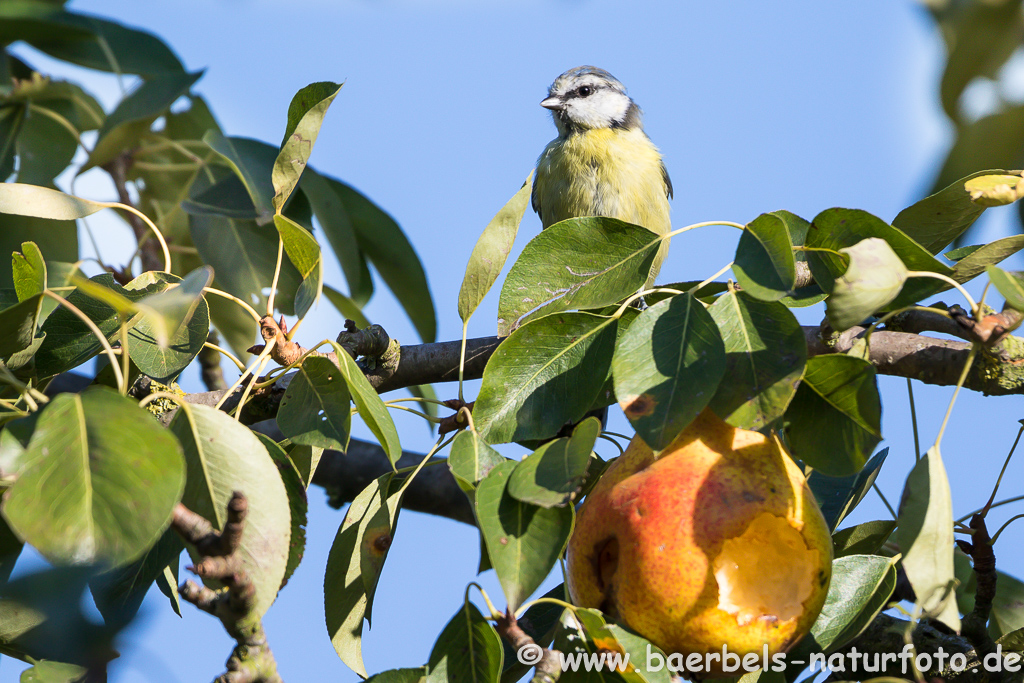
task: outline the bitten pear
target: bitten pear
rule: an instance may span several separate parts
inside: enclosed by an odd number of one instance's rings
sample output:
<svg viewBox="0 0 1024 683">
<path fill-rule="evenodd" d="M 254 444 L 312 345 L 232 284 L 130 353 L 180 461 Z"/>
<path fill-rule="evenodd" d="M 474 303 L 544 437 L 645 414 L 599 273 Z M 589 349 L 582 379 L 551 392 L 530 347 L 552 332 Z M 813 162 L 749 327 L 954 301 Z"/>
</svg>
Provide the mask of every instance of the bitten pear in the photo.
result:
<svg viewBox="0 0 1024 683">
<path fill-rule="evenodd" d="M 831 575 L 832 545 L 829 529 L 800 470 L 789 457 L 777 437 L 734 428 L 706 409 L 659 455 L 636 436 L 623 455 L 611 465 L 581 507 L 567 550 L 567 585 L 572 601 L 581 606 L 598 608 L 669 653 L 719 653 L 700 677 L 723 675 L 721 656 L 723 648 L 740 657 L 755 652 L 760 660 L 766 645 L 769 657 L 787 650 L 809 631 L 824 603 Z"/>
</svg>

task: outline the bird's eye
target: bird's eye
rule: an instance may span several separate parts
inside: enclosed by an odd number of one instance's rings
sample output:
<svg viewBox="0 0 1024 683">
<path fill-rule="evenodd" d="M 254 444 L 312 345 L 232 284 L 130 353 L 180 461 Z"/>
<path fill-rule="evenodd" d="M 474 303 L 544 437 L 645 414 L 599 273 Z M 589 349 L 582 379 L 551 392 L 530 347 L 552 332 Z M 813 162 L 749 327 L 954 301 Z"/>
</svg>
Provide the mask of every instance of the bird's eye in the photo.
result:
<svg viewBox="0 0 1024 683">
<path fill-rule="evenodd" d="M 586 97 L 593 93 L 593 89 L 589 86 L 582 86 L 578 89 L 578 93 L 580 97 Z"/>
</svg>

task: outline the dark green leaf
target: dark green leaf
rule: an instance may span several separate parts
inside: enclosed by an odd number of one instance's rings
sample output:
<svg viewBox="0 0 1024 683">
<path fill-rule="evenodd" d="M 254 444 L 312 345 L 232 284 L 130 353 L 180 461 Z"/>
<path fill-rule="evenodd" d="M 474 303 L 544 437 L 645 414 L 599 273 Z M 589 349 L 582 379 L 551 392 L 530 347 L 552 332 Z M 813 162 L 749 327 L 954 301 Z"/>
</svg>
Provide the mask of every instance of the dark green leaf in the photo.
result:
<svg viewBox="0 0 1024 683">
<path fill-rule="evenodd" d="M 776 301 L 784 297 L 795 284 L 795 261 L 791 236 L 783 219 L 773 214 L 761 214 L 747 225 L 740 238 L 736 253 L 733 269 L 739 283 L 745 292 L 758 300 Z"/>
<path fill-rule="evenodd" d="M 385 671 L 374 675 L 367 679 L 365 683 L 426 683 L 427 679 L 427 668 L 425 667 L 394 669 Z"/>
<path fill-rule="evenodd" d="M 0 516 L 0 585 L 7 582 L 24 546 L 23 542 L 16 536 L 2 516 Z M 2 638 L 0 638 L 0 643 L 2 643 Z M 0 650 L 2 650 L 2 645 L 0 645 Z"/>
<path fill-rule="evenodd" d="M 108 625 L 126 625 L 134 618 L 151 586 L 161 576 L 170 564 L 177 565 L 184 546 L 177 533 L 167 529 L 153 547 L 147 550 L 144 555 L 130 564 L 97 576 L 90 581 L 90 588 L 97 607 Z"/>
<path fill-rule="evenodd" d="M 7 361 L 14 355 L 30 347 L 35 339 L 37 324 L 43 299 L 42 295 L 38 294 L 0 311 L 0 329 L 4 330 L 0 337 L 0 360 Z"/>
<path fill-rule="evenodd" d="M 141 372 L 159 382 L 167 382 L 177 377 L 192 361 L 203 347 L 208 337 L 210 324 L 209 308 L 203 296 L 203 289 L 211 283 L 212 271 L 208 266 L 194 271 L 183 279 L 171 274 L 151 272 L 144 273 L 126 286 L 127 291 L 142 290 L 151 292 L 138 301 L 137 305 L 143 312 L 143 316 L 130 330 L 128 349 L 132 360 Z M 176 283 L 176 288 L 168 286 Z"/>
<path fill-rule="evenodd" d="M 423 268 L 412 246 L 393 218 L 363 195 L 351 187 L 332 178 L 327 179 L 334 191 L 341 200 L 361 250 L 369 259 L 404 309 L 424 342 L 434 342 L 436 334 L 436 318 L 434 306 Z"/>
<path fill-rule="evenodd" d="M 508 493 L 517 500 L 547 508 L 565 505 L 576 499 L 584 481 L 596 439 L 601 431 L 601 422 L 595 417 L 588 417 L 576 426 L 571 438 L 560 438 L 543 445 L 517 465 L 508 482 Z"/>
<path fill-rule="evenodd" d="M 1006 172 L 998 170 L 977 171 L 956 181 L 939 191 L 903 210 L 892 220 L 892 225 L 917 242 L 934 255 L 962 235 L 987 208 L 972 201 L 969 191 L 965 187 L 965 183 L 974 178 Z"/>
<path fill-rule="evenodd" d="M 366 262 L 366 258 L 359 245 L 354 227 L 340 196 L 335 190 L 333 183 L 310 167 L 303 173 L 299 186 L 308 198 L 323 233 L 327 238 L 337 259 L 345 275 L 352 301 L 352 306 L 357 310 L 370 299 L 373 293 L 373 282 Z M 354 318 L 342 311 L 349 318 Z"/>
<path fill-rule="evenodd" d="M 27 112 L 17 139 L 16 148 L 19 160 L 17 182 L 35 185 L 51 186 L 55 178 L 63 172 L 71 163 L 78 148 L 78 139 L 64 125 L 45 113 L 51 110 L 36 103 L 34 109 Z"/>
<path fill-rule="evenodd" d="M 712 411 L 734 427 L 756 431 L 774 424 L 785 412 L 802 377 L 807 357 L 806 340 L 801 325 L 783 303 L 759 301 L 742 293 L 732 292 L 719 298 L 708 310 L 718 327 L 725 346 L 727 381 L 721 382 L 710 404 Z"/>
<path fill-rule="evenodd" d="M 192 85 L 202 76 L 202 72 L 191 73 L 180 72 L 163 74 L 141 82 L 138 87 L 124 98 L 105 120 L 99 132 L 99 136 L 85 164 L 77 173 L 83 173 L 91 168 L 105 164 L 123 152 L 137 147 L 142 136 L 149 131 L 154 121 L 166 112 L 173 103 L 188 92 Z"/>
<path fill-rule="evenodd" d="M 466 323 L 497 279 L 505 263 L 516 237 L 524 212 L 529 204 L 532 188 L 532 173 L 517 193 L 506 203 L 485 228 L 478 240 L 471 254 L 459 294 L 458 307 L 460 318 Z"/>
<path fill-rule="evenodd" d="M 428 663 L 431 683 L 481 683 L 497 681 L 502 669 L 504 653 L 501 639 L 495 630 L 474 604 L 466 601 L 460 610 L 452 617 L 439 636 L 432 649 Z"/>
<path fill-rule="evenodd" d="M 655 452 L 666 447 L 711 401 L 726 369 L 725 347 L 715 321 L 702 304 L 688 293 L 659 303 L 642 312 L 617 342 L 612 367 L 616 397 L 636 431 Z"/>
<path fill-rule="evenodd" d="M 527 321 L 556 312 L 574 309 L 593 309 L 613 304 L 634 293 L 646 282 L 660 241 L 656 234 L 644 228 L 610 218 L 593 217 L 566 220 L 547 228 L 529 242 L 511 269 L 504 283 L 499 300 L 498 334 L 503 337 Z"/>
<path fill-rule="evenodd" d="M 474 408 L 474 421 L 481 436 L 489 443 L 502 443 L 527 439 L 547 438 L 557 433 L 566 423 L 579 421 L 595 402 L 611 364 L 615 340 L 615 319 L 586 313 L 562 313 L 535 320 L 518 329 L 499 346 L 488 362 Z"/>
<path fill-rule="evenodd" d="M 1024 582 L 1002 571 L 996 570 L 996 590 L 987 630 L 993 639 L 998 639 L 1024 627 Z M 971 566 L 971 560 L 957 549 L 954 553 L 954 562 L 956 577 L 959 582 L 956 590 L 958 607 L 963 614 L 969 613 L 974 609 L 977 586 L 977 576 Z"/>
<path fill-rule="evenodd" d="M 843 477 L 828 476 L 814 469 L 808 476 L 807 481 L 816 499 L 830 530 L 834 531 L 845 517 L 857 506 L 871 488 L 888 453 L 889 448 L 884 448 L 873 456 L 859 473 Z"/>
<path fill-rule="evenodd" d="M 20 251 L 22 244 L 27 241 L 33 241 L 51 263 L 56 261 L 72 263 L 78 260 L 78 235 L 76 221 L 59 221 L 0 213 L 0 255 L 4 258 L 16 251 Z M 0 268 L 0 288 L 13 288 L 12 273 L 5 268 Z"/>
<path fill-rule="evenodd" d="M 306 358 L 290 382 L 281 401 L 277 421 L 282 433 L 296 444 L 336 449 L 343 452 L 347 450 L 351 431 L 350 395 L 347 383 L 336 365 L 327 358 L 310 356 Z"/>
<path fill-rule="evenodd" d="M 251 579 L 256 592 L 252 618 L 260 618 L 273 602 L 282 583 L 289 557 L 291 518 L 288 495 L 277 467 L 264 446 L 252 431 L 223 412 L 207 406 L 183 404 L 168 427 L 184 448 L 187 470 L 186 488 L 181 500 L 188 508 L 209 520 L 217 530 L 222 530 L 226 521 L 228 502 L 235 490 L 247 496 L 249 506 L 239 549 L 243 567 Z M 211 587 L 219 587 L 218 582 L 210 581 Z"/>
<path fill-rule="evenodd" d="M 43 411 L 22 460 L 21 472 L 6 497 L 3 513 L 17 534 L 54 563 L 102 562 L 114 566 L 130 563 L 151 547 L 170 522 L 173 508 L 181 496 L 185 477 L 180 448 L 173 437 L 132 401 L 106 388 L 97 386 L 79 394 L 61 394 L 50 402 Z"/>
<path fill-rule="evenodd" d="M 278 153 L 277 149 L 259 141 L 241 137 L 225 137 L 217 130 L 209 130 L 202 139 L 229 164 L 244 184 L 257 211 L 257 222 L 261 225 L 271 220 L 274 213 L 273 200 L 274 191 L 271 178 L 273 166 Z"/>
<path fill-rule="evenodd" d="M 861 470 L 880 438 L 881 405 L 874 367 L 866 361 L 851 356 L 825 355 L 807 359 L 804 377 L 786 414 L 788 439 L 793 455 L 824 474 L 839 476 L 853 474 Z"/>
<path fill-rule="evenodd" d="M 397 494 L 398 487 L 393 482 L 394 473 L 387 473 L 372 482 L 353 500 L 339 529 L 328 557 L 324 585 L 326 622 L 328 631 L 335 649 L 342 661 L 357 673 L 365 677 L 366 673 L 361 654 L 361 640 L 364 617 L 369 621 L 376 585 L 394 535 L 398 517 L 400 498 Z"/>
<path fill-rule="evenodd" d="M 363 372 L 349 354 L 336 343 L 332 342 L 332 346 L 338 359 L 339 368 L 347 384 L 358 414 L 377 439 L 393 466 L 402 455 L 402 451 L 398 434 L 391 416 L 379 395 L 366 378 Z"/>
<path fill-rule="evenodd" d="M 927 615 L 938 619 L 956 631 L 961 627 L 956 602 L 952 597 L 955 586 L 953 553 L 954 547 L 953 518 L 949 484 L 937 443 L 919 460 L 909 474 L 900 503 L 897 538 L 902 554 L 902 565 L 917 597 L 917 601 L 924 609 Z"/>
<path fill-rule="evenodd" d="M 489 556 L 505 594 L 509 609 L 515 610 L 539 587 L 555 564 L 567 541 L 573 524 L 573 507 L 543 508 L 518 501 L 507 492 L 507 482 L 517 462 L 506 462 L 496 466 L 478 485 L 475 503 L 477 521 L 484 538 Z"/>
<path fill-rule="evenodd" d="M 1021 163 L 1020 151 L 1024 146 L 1024 105 L 1004 105 L 998 112 L 961 124 L 957 130 L 957 136 L 938 174 L 932 191 L 936 192 L 981 169 L 1002 169 L 1013 168 Z M 1020 0 L 1014 0 L 1003 4 L 1009 8 Z"/>
<path fill-rule="evenodd" d="M 898 230 L 865 211 L 835 208 L 824 211 L 815 217 L 805 243 L 809 247 L 834 251 L 852 246 L 866 238 L 875 237 L 885 240 L 908 269 L 918 271 L 929 271 L 949 276 L 953 271 L 933 257 L 930 252 Z M 806 255 L 816 282 L 826 291 L 831 292 L 833 280 L 841 276 L 846 270 L 844 259 L 838 255 L 824 251 L 811 251 Z M 930 278 L 913 278 L 907 281 L 898 297 L 890 304 L 889 308 L 896 308 L 913 303 L 941 289 L 942 283 Z"/>
<path fill-rule="evenodd" d="M 258 214 L 244 183 L 237 175 L 231 174 L 204 188 L 198 183 L 191 185 L 189 197 L 181 202 L 181 208 L 190 215 L 212 215 L 249 220 L 256 220 Z"/>
<path fill-rule="evenodd" d="M 312 480 L 319 462 L 325 449 L 319 447 L 299 445 L 292 444 L 287 449 L 288 455 L 299 475 L 304 487 L 308 488 Z"/>
<path fill-rule="evenodd" d="M 273 202 L 275 210 L 279 213 L 290 196 L 306 166 L 327 109 L 342 86 L 331 82 L 317 82 L 304 87 L 295 94 L 289 106 L 287 126 L 280 152 L 274 165 L 272 179 L 274 190 Z"/>
<path fill-rule="evenodd" d="M 892 534 L 897 524 L 895 520 L 879 520 L 864 523 L 838 531 L 833 535 L 834 557 L 842 557 L 850 555 L 875 555 Z"/>
</svg>

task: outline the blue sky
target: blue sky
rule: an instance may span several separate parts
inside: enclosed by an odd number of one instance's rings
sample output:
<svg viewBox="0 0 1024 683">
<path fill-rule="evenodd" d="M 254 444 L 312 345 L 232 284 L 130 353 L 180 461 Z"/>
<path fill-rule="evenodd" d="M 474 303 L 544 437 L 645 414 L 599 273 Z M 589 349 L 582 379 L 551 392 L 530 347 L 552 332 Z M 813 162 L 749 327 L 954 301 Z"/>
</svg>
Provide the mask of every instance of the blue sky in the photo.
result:
<svg viewBox="0 0 1024 683">
<path fill-rule="evenodd" d="M 552 80 L 567 68 L 590 63 L 615 73 L 645 111 L 646 131 L 662 150 L 675 187 L 673 226 L 718 219 L 745 223 L 761 213 L 785 208 L 809 219 L 830 206 L 861 208 L 889 220 L 928 189 L 951 138 L 936 96 L 944 46 L 923 6 L 909 0 L 738 2 L 567 0 L 377 0 L 182 0 L 144 3 L 121 0 L 72 0 L 70 8 L 95 13 L 156 32 L 174 48 L 190 70 L 207 69 L 194 89 L 205 96 L 226 133 L 279 142 L 290 97 L 305 84 L 320 80 L 345 81 L 317 140 L 311 164 L 356 186 L 396 217 L 424 261 L 439 317 L 439 339 L 456 339 L 462 330 L 455 308 L 462 272 L 478 233 L 526 177 L 555 128 L 539 104 Z M 496 602 L 504 602 L 492 571 L 477 578 L 478 533 L 466 525 L 404 512 L 376 596 L 373 627 L 363 637 L 368 671 L 424 664 L 436 636 L 460 604 L 468 581 L 479 580 Z M 322 490 L 312 489 L 306 558 L 264 622 L 284 680 L 358 680 L 336 657 L 323 624 L 322 568 L 343 513 L 327 508 Z M 186 605 L 180 620 L 153 590 L 138 621 L 122 636 L 122 658 L 110 669 L 114 683 L 209 680 L 221 671 L 232 644 L 215 620 Z M 942 445 L 958 516 L 983 504 L 1024 414 L 1020 398 L 987 399 L 964 391 Z M 738 234 L 730 228 L 707 228 L 676 238 L 660 279 L 666 282 L 707 277 L 731 260 Z M 879 483 L 891 501 L 896 502 L 914 454 L 904 379 L 882 378 L 885 445 L 892 449 Z M 931 444 L 953 390 L 915 385 L 922 443 Z M 402 342 L 416 342 L 415 332 L 381 287 L 366 313 Z M 342 318 L 323 300 L 301 331 L 305 345 L 336 335 Z M 114 79 L 59 66 L 111 105 L 120 92 Z M 1019 575 L 1021 527 L 1015 527 L 996 548 L 1001 568 Z M 127 230 L 115 220 L 96 220 L 101 249 L 111 262 Z M 421 422 L 396 415 L 405 447 L 424 451 L 433 443 Z M 470 336 L 493 335 L 497 293 L 490 295 L 471 322 Z M 992 210 L 977 241 L 992 239 L 1009 230 L 1009 210 Z M 76 188 L 80 193 L 103 200 L 114 196 L 108 181 L 91 173 Z M 850 522 L 886 518 L 885 510 L 872 494 Z M 0 683 L 17 680 L 20 664 L 5 658 L 0 665 Z M 522 224 L 518 249 L 540 228 L 531 213 Z M 330 258 L 325 281 L 342 289 L 345 281 Z M 59 67 L 29 50 L 19 51 L 44 70 Z M 1000 494 L 1020 495 L 1018 476 L 1009 476 Z M 822 311 L 818 307 L 799 313 L 805 324 L 820 322 Z M 441 398 L 456 396 L 455 385 L 436 387 Z M 187 390 L 201 388 L 193 373 L 183 380 Z M 1005 508 L 993 516 L 997 524 L 1017 511 Z M 629 430 L 619 414 L 611 429 Z M 1007 267 L 1023 268 L 1018 256 Z"/>
</svg>

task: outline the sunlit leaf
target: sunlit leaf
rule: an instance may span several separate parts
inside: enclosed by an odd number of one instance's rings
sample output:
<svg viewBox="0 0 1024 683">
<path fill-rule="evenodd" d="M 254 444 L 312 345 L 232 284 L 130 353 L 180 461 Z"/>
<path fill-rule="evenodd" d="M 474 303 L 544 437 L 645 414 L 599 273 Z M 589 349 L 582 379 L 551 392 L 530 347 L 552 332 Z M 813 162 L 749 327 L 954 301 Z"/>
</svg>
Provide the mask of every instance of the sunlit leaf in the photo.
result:
<svg viewBox="0 0 1024 683">
<path fill-rule="evenodd" d="M 974 249 L 957 260 L 951 277 L 959 283 L 966 283 L 981 274 L 988 266 L 998 264 L 1006 258 L 1024 249 L 1024 235 L 1014 235 L 1009 237 L 1002 238 L 984 245 L 979 245 Z M 952 258 L 949 251 L 945 257 Z"/>
<path fill-rule="evenodd" d="M 289 106 L 287 126 L 280 152 L 274 165 L 272 180 L 274 189 L 273 204 L 276 211 L 280 212 L 297 184 L 310 156 L 326 111 L 342 86 L 331 82 L 317 82 L 304 87 L 295 94 Z"/>
<path fill-rule="evenodd" d="M 1024 273 L 1011 273 L 994 266 L 989 266 L 986 270 L 988 277 L 997 290 L 1005 299 L 1007 304 L 1016 310 L 1024 312 Z"/>
<path fill-rule="evenodd" d="M 72 220 L 88 216 L 106 207 L 104 204 L 84 199 L 49 188 L 18 183 L 1 183 L 0 188 L 0 213 L 56 220 Z"/>
<path fill-rule="evenodd" d="M 733 270 L 742 289 L 757 300 L 776 301 L 784 297 L 795 285 L 795 259 L 793 251 L 793 243 L 785 222 L 780 217 L 773 214 L 761 214 L 747 225 L 739 240 Z"/>
<path fill-rule="evenodd" d="M 43 293 L 47 286 L 47 274 L 46 265 L 42 253 L 36 244 L 32 242 L 24 242 L 21 246 L 21 252 L 13 252 L 12 257 L 12 266 L 14 286 L 18 296 L 19 301 L 23 301 L 35 295 Z"/>
<path fill-rule="evenodd" d="M 336 354 L 341 372 L 347 384 L 358 414 L 377 439 L 394 467 L 402 453 L 398 432 L 387 408 L 352 357 L 336 343 L 332 342 L 332 346 Z"/>
<path fill-rule="evenodd" d="M 353 307 L 357 310 L 371 298 L 374 288 L 366 259 L 359 245 L 354 227 L 343 202 L 331 181 L 311 167 L 307 167 L 300 180 L 300 187 L 308 198 L 322 232 L 327 238 L 345 276 Z M 352 315 L 345 316 L 354 319 Z"/>
<path fill-rule="evenodd" d="M 513 265 L 503 285 L 499 301 L 498 336 L 505 336 L 527 321 L 556 312 L 574 309 L 591 309 L 611 305 L 636 292 L 646 281 L 660 242 L 657 235 L 645 228 L 609 218 L 572 218 L 550 226 L 531 240 Z"/>
<path fill-rule="evenodd" d="M 284 246 L 284 251 L 298 272 L 302 280 L 295 294 L 294 310 L 296 316 L 302 318 L 319 298 L 323 285 L 323 273 L 320 247 L 316 240 L 307 230 L 291 219 L 282 215 L 274 215 L 274 222 Z"/>
<path fill-rule="evenodd" d="M 42 412 L 22 460 L 21 472 L 6 497 L 3 514 L 16 532 L 53 563 L 104 563 L 115 566 L 131 562 L 152 546 L 170 522 L 173 508 L 182 494 L 185 475 L 180 448 L 173 437 L 132 401 L 104 387 L 94 387 L 80 394 L 61 394 L 50 402 Z"/>
<path fill-rule="evenodd" d="M 277 416 L 277 422 L 283 434 L 296 444 L 335 449 L 343 452 L 347 450 L 351 431 L 350 393 L 344 377 L 336 365 L 327 358 L 310 356 L 306 358 L 286 388 Z"/>
<path fill-rule="evenodd" d="M 595 402 L 611 364 L 615 340 L 615 319 L 586 313 L 562 313 L 532 321 L 518 329 L 499 346 L 488 362 L 474 408 L 474 422 L 482 437 L 491 444 L 548 437 L 557 433 L 566 423 L 579 421 Z"/>
<path fill-rule="evenodd" d="M 595 417 L 589 417 L 576 426 L 570 438 L 560 438 L 546 443 L 521 461 L 511 475 L 508 484 L 508 493 L 518 500 L 547 508 L 565 505 L 576 499 L 584 480 L 596 440 L 601 431 L 601 422 Z"/>
<path fill-rule="evenodd" d="M 361 645 L 364 617 L 368 620 L 378 579 L 394 535 L 398 517 L 400 501 L 393 473 L 387 473 L 372 482 L 353 500 L 338 531 L 328 557 L 324 582 L 325 609 L 327 629 L 334 647 L 342 661 L 358 674 L 365 677 L 366 673 L 362 658 Z"/>
<path fill-rule="evenodd" d="M 521 188 L 499 211 L 485 228 L 478 240 L 470 256 L 460 291 L 458 303 L 458 311 L 463 322 L 467 322 L 498 277 L 505 263 L 516 237 L 524 213 L 530 201 L 532 186 L 532 172 Z"/>
<path fill-rule="evenodd" d="M 949 484 L 937 443 L 919 460 L 908 476 L 899 508 L 899 522 L 897 538 L 902 554 L 902 565 L 920 604 L 928 615 L 940 620 L 955 631 L 960 629 L 960 618 L 953 592 L 955 586 L 953 553 L 954 547 L 953 512 Z"/>
<path fill-rule="evenodd" d="M 838 250 L 850 260 L 845 272 L 834 280 L 831 294 L 827 300 L 826 311 L 830 325 L 835 331 L 842 332 L 860 323 L 871 314 L 889 304 L 900 292 L 908 276 L 906 267 L 885 240 L 877 238 L 867 238 L 854 245 Z"/>
</svg>

